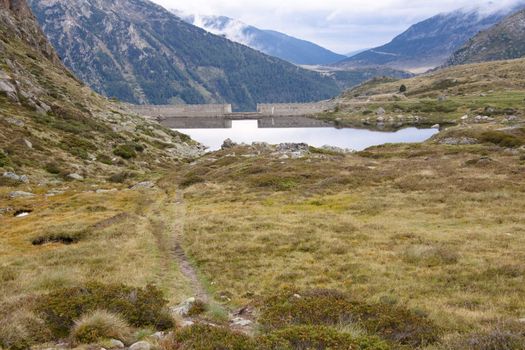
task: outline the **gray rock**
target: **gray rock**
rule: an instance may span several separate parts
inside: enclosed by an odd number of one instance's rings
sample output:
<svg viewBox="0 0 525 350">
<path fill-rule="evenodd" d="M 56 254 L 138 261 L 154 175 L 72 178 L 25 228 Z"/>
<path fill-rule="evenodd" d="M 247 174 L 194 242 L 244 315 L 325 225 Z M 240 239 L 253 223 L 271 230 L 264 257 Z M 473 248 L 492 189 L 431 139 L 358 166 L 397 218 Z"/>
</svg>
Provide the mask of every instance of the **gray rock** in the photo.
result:
<svg viewBox="0 0 525 350">
<path fill-rule="evenodd" d="M 72 173 L 72 174 L 67 175 L 68 178 L 74 180 L 80 181 L 84 180 L 84 177 L 76 173 Z"/>
<path fill-rule="evenodd" d="M 17 182 L 26 183 L 30 182 L 28 176 L 24 175 L 18 175 L 12 172 L 5 172 L 3 175 L 4 178 L 7 178 Z"/>
<path fill-rule="evenodd" d="M 133 344 L 129 347 L 129 350 L 150 350 L 151 348 L 151 344 L 145 341 L 140 341 Z"/>
<path fill-rule="evenodd" d="M 276 150 L 279 152 L 283 153 L 290 152 L 309 152 L 309 148 L 308 144 L 304 143 L 282 143 L 277 146 Z"/>
<path fill-rule="evenodd" d="M 6 121 L 10 124 L 15 125 L 19 127 L 24 127 L 25 125 L 25 123 L 23 121 L 16 118 L 6 118 Z"/>
<path fill-rule="evenodd" d="M 186 300 L 177 306 L 175 307 L 170 308 L 170 311 L 175 314 L 181 316 L 185 317 L 188 316 L 190 310 L 193 305 L 196 301 L 195 297 L 191 297 Z"/>
<path fill-rule="evenodd" d="M 386 112 L 384 108 L 381 107 L 377 109 L 375 113 L 380 116 L 385 114 Z"/>
<path fill-rule="evenodd" d="M 110 339 L 107 344 L 109 348 L 114 349 L 121 349 L 125 347 L 124 343 L 122 341 L 115 339 Z"/>
<path fill-rule="evenodd" d="M 24 143 L 26 146 L 27 147 L 30 149 L 34 148 L 33 147 L 33 145 L 29 140 L 25 139 L 24 140 L 23 139 Z"/>
<path fill-rule="evenodd" d="M 158 331 L 160 332 L 155 332 L 155 333 L 151 335 L 151 339 L 152 338 L 159 341 L 165 338 L 166 335 L 165 332 Z"/>
<path fill-rule="evenodd" d="M 228 149 L 237 146 L 237 144 L 230 139 L 229 138 L 225 140 L 224 141 L 221 147 L 222 150 Z"/>
<path fill-rule="evenodd" d="M 433 129 L 440 129 L 440 124 L 436 124 L 431 127 Z"/>
<path fill-rule="evenodd" d="M 325 150 L 330 152 L 341 153 L 351 153 L 355 152 L 354 150 L 346 148 L 346 149 L 334 146 L 325 145 L 320 148 L 320 149 Z"/>
<path fill-rule="evenodd" d="M 32 193 L 21 191 L 14 191 L 16 192 L 11 192 L 9 195 L 9 197 L 14 199 L 15 198 L 27 198 L 36 196 Z"/>
<path fill-rule="evenodd" d="M 462 119 L 464 121 L 469 119 L 469 116 L 467 115 L 465 115 L 461 117 L 461 121 Z"/>
<path fill-rule="evenodd" d="M 465 137 L 460 137 L 456 138 L 450 137 L 439 140 L 440 145 L 441 144 L 450 145 L 469 145 L 478 144 L 479 142 L 477 139 Z"/>
<path fill-rule="evenodd" d="M 195 323 L 193 321 L 189 320 L 184 320 L 180 322 L 180 325 L 182 328 L 189 327 L 193 326 Z"/>
<path fill-rule="evenodd" d="M 154 187 L 155 187 L 155 183 L 150 181 L 143 181 L 145 182 L 141 182 L 135 185 L 131 188 L 132 190 L 143 189 L 150 189 Z"/>
<path fill-rule="evenodd" d="M 237 317 L 231 320 L 231 325 L 235 327 L 245 327 L 250 326 L 253 322 L 250 320 L 239 317 Z"/>
</svg>

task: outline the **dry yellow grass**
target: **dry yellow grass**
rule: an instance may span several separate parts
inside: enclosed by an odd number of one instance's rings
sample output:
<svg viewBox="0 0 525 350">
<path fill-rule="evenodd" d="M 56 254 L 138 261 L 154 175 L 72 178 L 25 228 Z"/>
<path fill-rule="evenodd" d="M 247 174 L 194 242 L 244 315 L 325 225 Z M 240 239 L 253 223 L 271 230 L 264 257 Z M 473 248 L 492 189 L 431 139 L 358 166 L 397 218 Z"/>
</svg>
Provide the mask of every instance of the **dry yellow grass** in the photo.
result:
<svg viewBox="0 0 525 350">
<path fill-rule="evenodd" d="M 358 155 L 311 157 L 305 160 L 279 160 L 267 154 L 255 159 L 242 157 L 246 149 L 232 150 L 238 157 L 228 157 L 225 151 L 188 168 L 192 175 L 197 174 L 206 182 L 191 186 L 185 193 L 189 205 L 186 232 L 186 247 L 219 299 L 232 298 L 231 305 L 241 306 L 278 289 L 291 286 L 299 289 L 330 288 L 347 291 L 371 301 L 393 302 L 425 311 L 451 334 L 473 328 L 482 328 L 485 323 L 500 319 L 517 319 L 525 316 L 525 165 L 518 155 L 484 146 L 444 146 L 429 143 L 421 145 L 407 145 L 380 147 Z M 478 160 L 488 151 L 491 161 Z"/>
</svg>

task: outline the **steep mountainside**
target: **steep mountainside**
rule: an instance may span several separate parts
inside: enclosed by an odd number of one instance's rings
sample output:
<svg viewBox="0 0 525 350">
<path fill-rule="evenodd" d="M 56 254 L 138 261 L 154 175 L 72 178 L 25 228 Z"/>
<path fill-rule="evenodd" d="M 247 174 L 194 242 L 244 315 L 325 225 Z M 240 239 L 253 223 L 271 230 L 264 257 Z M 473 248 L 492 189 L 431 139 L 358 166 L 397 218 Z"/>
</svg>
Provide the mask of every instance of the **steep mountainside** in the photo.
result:
<svg viewBox="0 0 525 350">
<path fill-rule="evenodd" d="M 173 12 L 190 23 L 206 30 L 214 34 L 224 36 L 228 39 L 248 46 L 271 56 L 277 57 L 295 64 L 302 65 L 322 65 L 334 63 L 343 60 L 346 56 L 335 53 L 311 42 L 295 38 L 279 32 L 270 30 L 263 30 L 234 19 L 223 16 L 212 16 L 186 15 L 177 11 Z"/>
<path fill-rule="evenodd" d="M 363 67 L 384 66 L 416 72 L 421 72 L 442 65 L 450 56 L 454 52 L 480 31 L 488 28 L 497 23 L 516 8 L 514 7 L 488 14 L 479 10 L 459 10 L 449 13 L 438 15 L 416 24 L 384 46 L 371 49 L 344 60 L 335 65 L 339 67 Z"/>
<path fill-rule="evenodd" d="M 449 65 L 454 65 L 499 60 L 513 59 L 525 56 L 525 10 L 522 10 L 506 18 L 501 22 L 485 31 L 481 32 L 473 38 L 463 47 L 454 53 L 447 63 Z"/>
<path fill-rule="evenodd" d="M 121 107 L 96 94 L 73 76 L 63 65 L 40 29 L 25 0 L 2 0 L 0 4 L 0 173 L 11 172 L 31 174 L 30 180 L 50 176 L 70 179 L 69 175 L 76 174 L 85 178 L 104 176 L 132 168 L 136 171 L 144 171 L 175 163 L 178 158 L 199 154 L 199 147 L 186 136 L 161 127 L 157 124 L 129 114 Z M 0 180 L 0 187 L 7 180 L 3 176 Z"/>
<path fill-rule="evenodd" d="M 203 103 L 228 102 L 241 109 L 253 109 L 257 103 L 270 102 L 302 102 L 320 100 L 334 96 L 339 90 L 334 81 L 313 72 L 308 72 L 293 65 L 207 32 L 185 22 L 163 8 L 147 0 L 119 0 L 115 1 L 95 0 L 87 2 L 82 0 L 30 0 L 32 7 L 45 32 L 68 67 L 98 92 L 129 102 L 158 104 L 177 103 Z"/>
</svg>

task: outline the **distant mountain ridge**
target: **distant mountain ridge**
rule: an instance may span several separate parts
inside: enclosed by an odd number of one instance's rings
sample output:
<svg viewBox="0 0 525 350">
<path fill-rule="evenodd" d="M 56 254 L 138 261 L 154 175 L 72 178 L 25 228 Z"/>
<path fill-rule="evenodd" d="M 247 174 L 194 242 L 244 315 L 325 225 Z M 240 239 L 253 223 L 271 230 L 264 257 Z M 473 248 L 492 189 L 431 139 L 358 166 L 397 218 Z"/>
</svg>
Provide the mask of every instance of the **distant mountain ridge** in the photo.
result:
<svg viewBox="0 0 525 350">
<path fill-rule="evenodd" d="M 98 92 L 131 103 L 165 104 L 174 103 L 232 103 L 237 110 L 253 110 L 257 103 L 274 102 L 305 102 L 323 100 L 336 95 L 341 91 L 333 79 L 311 72 L 210 33 L 187 23 L 163 8 L 147 0 L 89 0 L 29 0 L 30 4 L 44 31 L 68 67 L 80 78 Z"/>
<path fill-rule="evenodd" d="M 221 35 L 231 40 L 245 45 L 271 56 L 277 57 L 292 63 L 300 65 L 324 65 L 337 62 L 346 58 L 346 56 L 338 54 L 311 42 L 295 38 L 279 32 L 270 30 L 263 30 L 234 19 L 224 16 L 213 16 L 189 15 L 173 9 L 174 13 L 189 23 L 190 23 L 217 35 Z"/>
<path fill-rule="evenodd" d="M 467 44 L 453 54 L 448 61 L 446 65 L 454 65 L 485 62 L 489 61 L 513 59 L 520 58 L 525 56 L 525 10 L 522 10 L 507 17 L 493 27 L 481 32 L 467 42 Z"/>
<path fill-rule="evenodd" d="M 445 63 L 449 57 L 453 53 L 479 32 L 493 26 L 510 13 L 525 6 L 525 1 L 513 7 L 499 9 L 494 12 L 483 12 L 478 8 L 457 10 L 449 13 L 439 14 L 424 21 L 417 23 L 385 45 L 371 49 L 339 62 L 334 66 L 347 68 L 366 67 L 375 67 L 379 66 L 388 67 L 416 72 L 420 72 L 437 67 Z"/>
</svg>

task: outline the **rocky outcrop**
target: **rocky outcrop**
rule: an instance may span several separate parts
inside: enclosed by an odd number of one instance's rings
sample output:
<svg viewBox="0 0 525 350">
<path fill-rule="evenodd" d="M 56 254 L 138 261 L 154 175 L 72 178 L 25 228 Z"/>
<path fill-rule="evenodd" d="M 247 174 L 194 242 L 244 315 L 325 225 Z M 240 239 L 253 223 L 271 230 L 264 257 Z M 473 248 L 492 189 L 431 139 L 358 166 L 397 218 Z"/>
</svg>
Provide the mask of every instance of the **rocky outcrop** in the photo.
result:
<svg viewBox="0 0 525 350">
<path fill-rule="evenodd" d="M 525 56 L 525 10 L 522 10 L 506 18 L 496 25 L 485 31 L 481 32 L 467 42 L 467 44 L 453 54 L 448 61 L 446 65 L 455 65 L 484 62 L 489 61 L 513 59 L 520 58 Z"/>
</svg>

